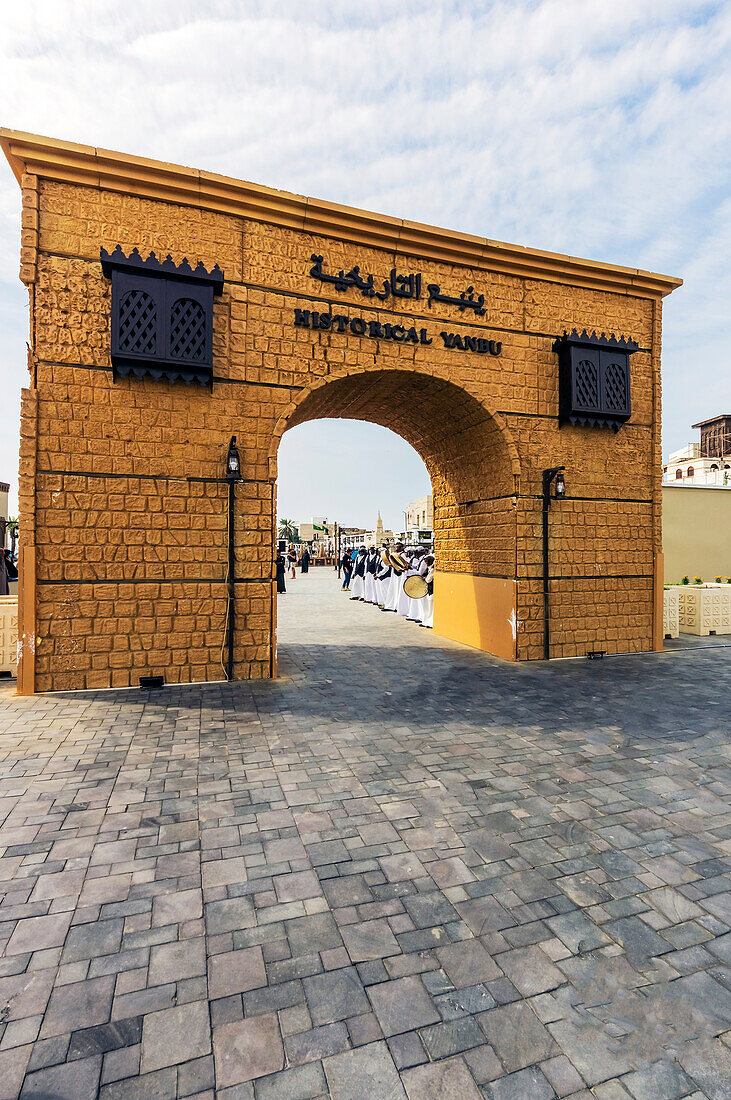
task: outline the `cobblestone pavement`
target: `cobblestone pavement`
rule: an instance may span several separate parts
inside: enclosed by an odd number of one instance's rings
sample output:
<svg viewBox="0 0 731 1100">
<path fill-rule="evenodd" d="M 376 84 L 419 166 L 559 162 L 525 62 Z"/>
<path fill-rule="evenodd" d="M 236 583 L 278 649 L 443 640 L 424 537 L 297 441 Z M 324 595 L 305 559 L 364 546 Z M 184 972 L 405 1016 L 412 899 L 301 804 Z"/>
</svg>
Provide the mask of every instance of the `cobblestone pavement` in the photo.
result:
<svg viewBox="0 0 731 1100">
<path fill-rule="evenodd" d="M 296 578 L 280 601 L 281 679 L 277 682 L 93 693 L 0 700 L 0 1096 L 12 1100 L 164 1100 L 182 1097 L 228 1100 L 480 1100 L 731 1097 L 729 956 L 731 831 L 726 765 L 731 664 L 728 649 L 510 667 L 365 605 L 349 603 L 330 570 Z"/>
</svg>

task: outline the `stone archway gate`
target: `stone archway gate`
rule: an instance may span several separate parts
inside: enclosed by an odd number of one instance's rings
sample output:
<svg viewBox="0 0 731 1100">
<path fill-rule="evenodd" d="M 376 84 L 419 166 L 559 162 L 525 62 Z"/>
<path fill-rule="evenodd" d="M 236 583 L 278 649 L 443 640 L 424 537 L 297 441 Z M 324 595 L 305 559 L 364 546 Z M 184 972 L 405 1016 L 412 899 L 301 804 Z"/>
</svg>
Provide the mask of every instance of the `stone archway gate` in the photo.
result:
<svg viewBox="0 0 731 1100">
<path fill-rule="evenodd" d="M 542 472 L 564 465 L 568 494 L 551 508 L 548 544 L 551 657 L 660 647 L 662 610 L 660 402 L 661 300 L 680 279 L 503 244 L 306 198 L 204 172 L 3 129 L 0 142 L 22 189 L 21 277 L 30 294 L 29 382 L 22 395 L 20 479 L 21 566 L 19 691 L 131 686 L 149 674 L 180 682 L 223 678 L 230 579 L 234 584 L 234 678 L 266 677 L 275 673 L 276 608 L 272 577 L 278 441 L 287 427 L 322 416 L 362 418 L 389 426 L 413 444 L 425 461 L 433 482 L 437 562 L 435 631 L 512 660 L 544 656 Z M 226 452 L 236 434 L 243 476 L 234 489 L 234 577 L 228 573 Z"/>
</svg>

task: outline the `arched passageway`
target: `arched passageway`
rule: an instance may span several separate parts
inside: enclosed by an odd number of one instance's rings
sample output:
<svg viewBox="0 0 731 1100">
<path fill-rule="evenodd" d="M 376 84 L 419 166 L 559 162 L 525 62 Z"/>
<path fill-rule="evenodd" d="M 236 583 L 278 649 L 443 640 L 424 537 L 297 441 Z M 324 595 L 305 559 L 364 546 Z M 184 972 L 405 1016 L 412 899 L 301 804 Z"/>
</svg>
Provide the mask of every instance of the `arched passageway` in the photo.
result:
<svg viewBox="0 0 731 1100">
<path fill-rule="evenodd" d="M 336 418 L 363 420 L 391 429 L 411 444 L 423 460 L 432 481 L 436 566 L 434 631 L 509 659 L 516 658 L 516 600 L 517 498 L 519 490 L 519 463 L 507 429 L 470 392 L 444 379 L 411 371 L 390 369 L 352 373 L 319 383 L 304 392 L 280 421 L 274 440 L 277 445 L 284 431 L 313 420 Z"/>
</svg>

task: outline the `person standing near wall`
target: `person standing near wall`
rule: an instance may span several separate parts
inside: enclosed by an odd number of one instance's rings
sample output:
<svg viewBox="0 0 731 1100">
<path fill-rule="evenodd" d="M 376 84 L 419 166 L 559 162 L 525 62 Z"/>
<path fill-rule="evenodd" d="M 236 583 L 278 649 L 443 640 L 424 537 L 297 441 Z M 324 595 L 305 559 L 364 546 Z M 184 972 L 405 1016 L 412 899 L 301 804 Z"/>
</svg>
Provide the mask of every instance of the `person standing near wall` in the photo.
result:
<svg viewBox="0 0 731 1100">
<path fill-rule="evenodd" d="M 305 546 L 300 559 L 301 569 L 302 574 L 307 574 L 309 569 L 309 565 L 311 560 L 311 556 L 309 550 L 307 546 Z"/>
<path fill-rule="evenodd" d="M 346 550 L 342 554 L 340 562 L 343 572 L 343 581 L 341 589 L 346 591 L 350 591 L 350 582 L 353 565 L 353 560 L 350 551 Z"/>
<path fill-rule="evenodd" d="M 286 593 L 286 585 L 285 581 L 286 573 L 286 565 L 284 553 L 279 551 L 276 558 L 276 573 L 277 593 L 279 594 Z"/>
</svg>

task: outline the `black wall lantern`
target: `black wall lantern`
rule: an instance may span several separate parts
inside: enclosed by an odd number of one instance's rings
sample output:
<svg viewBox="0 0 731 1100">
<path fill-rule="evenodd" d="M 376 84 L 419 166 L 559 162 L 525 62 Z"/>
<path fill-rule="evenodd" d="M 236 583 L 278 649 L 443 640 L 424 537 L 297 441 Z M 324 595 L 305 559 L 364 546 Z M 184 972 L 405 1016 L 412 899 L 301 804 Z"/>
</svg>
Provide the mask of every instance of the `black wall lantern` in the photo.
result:
<svg viewBox="0 0 731 1100">
<path fill-rule="evenodd" d="M 111 356 L 114 378 L 132 376 L 175 381 L 212 387 L 213 364 L 212 359 L 213 297 L 222 293 L 224 277 L 217 264 L 210 272 L 200 263 L 193 269 L 186 259 L 176 266 L 170 255 L 160 263 L 153 251 L 145 261 L 135 247 L 127 258 L 118 244 L 111 254 L 102 247 L 100 254 L 103 274 L 112 279 Z"/>
<path fill-rule="evenodd" d="M 226 463 L 226 476 L 229 481 L 241 480 L 240 463 L 240 458 L 238 450 L 236 446 L 236 436 L 232 436 L 229 445 Z"/>
<path fill-rule="evenodd" d="M 542 476 L 542 546 L 544 621 L 544 659 L 548 660 L 550 656 L 550 621 L 549 598 L 549 556 L 548 547 L 549 525 L 549 511 L 552 499 L 561 500 L 566 498 L 566 488 L 564 474 L 565 466 L 556 466 L 543 471 Z"/>
<path fill-rule="evenodd" d="M 575 329 L 555 341 L 553 348 L 559 355 L 559 426 L 567 424 L 611 428 L 616 432 L 631 417 L 631 405 L 629 356 L 639 349 L 636 343 L 623 337 L 588 335 L 585 329 L 580 335 Z"/>
</svg>

